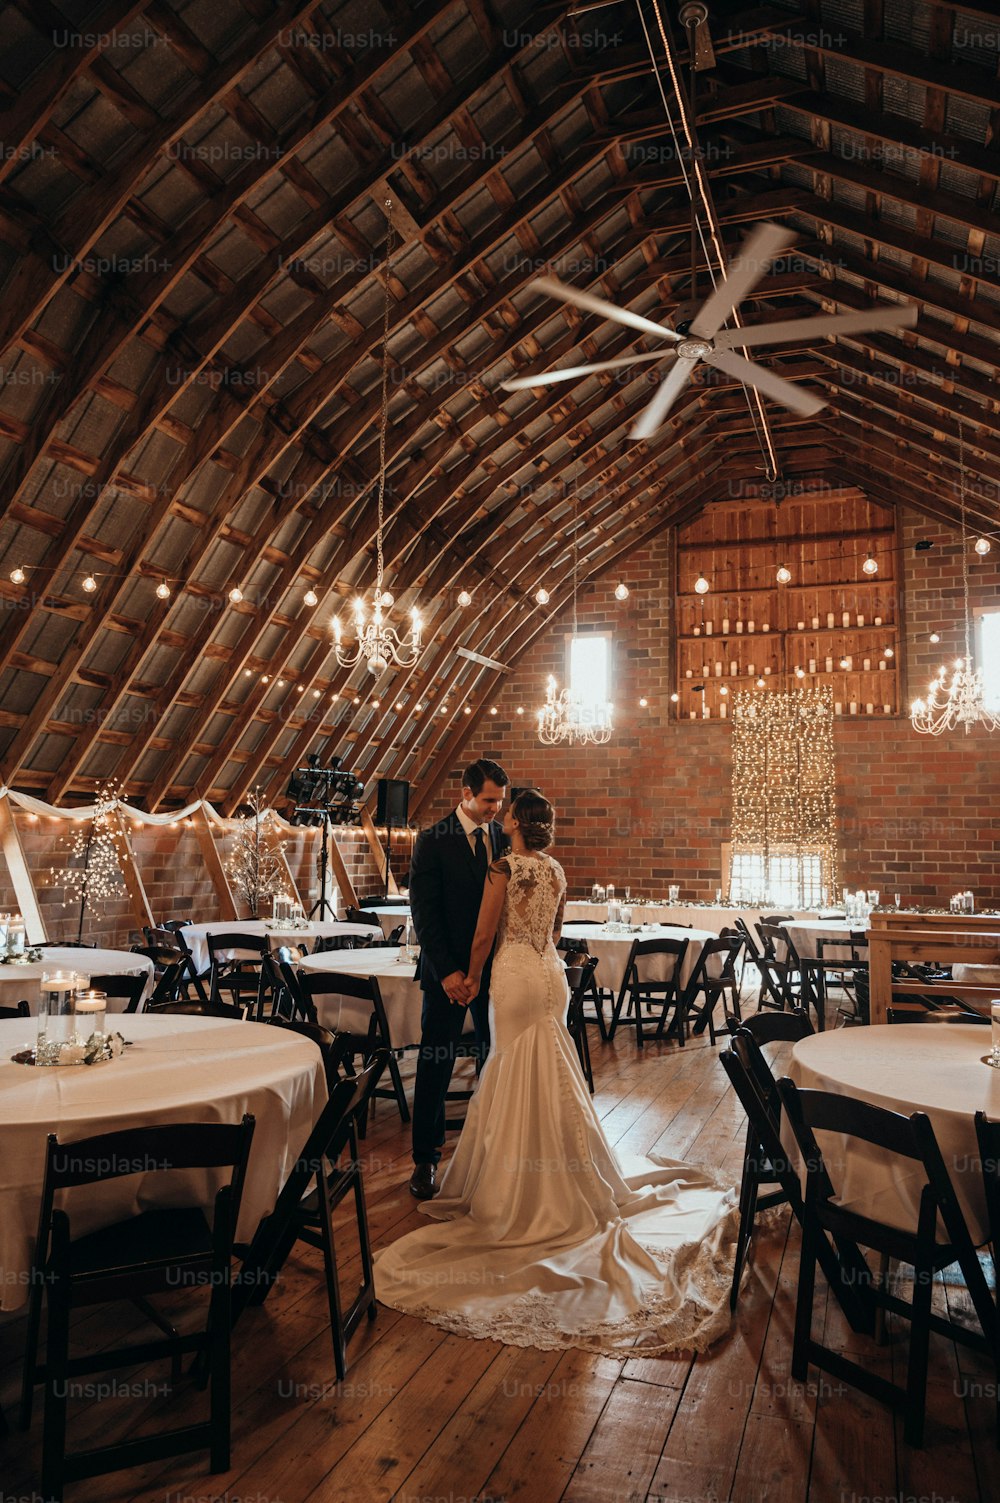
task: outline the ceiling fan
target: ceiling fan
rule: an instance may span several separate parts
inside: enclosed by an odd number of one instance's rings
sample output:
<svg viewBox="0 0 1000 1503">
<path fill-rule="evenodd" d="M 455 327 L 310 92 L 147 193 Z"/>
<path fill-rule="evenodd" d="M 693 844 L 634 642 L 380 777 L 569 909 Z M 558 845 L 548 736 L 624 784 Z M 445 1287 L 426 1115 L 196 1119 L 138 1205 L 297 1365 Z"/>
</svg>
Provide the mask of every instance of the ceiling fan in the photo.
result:
<svg viewBox="0 0 1000 1503">
<path fill-rule="evenodd" d="M 766 222 L 755 227 L 722 280 L 692 318 L 675 330 L 550 277 L 536 278 L 531 285 L 563 302 L 671 344 L 672 348 L 554 370 L 532 376 L 519 376 L 500 383 L 503 390 L 513 391 L 536 388 L 649 362 L 672 362 L 653 397 L 630 430 L 630 439 L 649 439 L 661 425 L 700 363 L 724 372 L 803 416 L 811 416 L 825 405 L 825 400 L 805 391 L 778 374 L 736 353 L 738 349 L 804 338 L 820 340 L 833 335 L 890 330 L 914 325 L 919 314 L 915 305 L 874 307 L 861 312 L 796 319 L 783 322 L 730 329 L 722 327 L 763 276 L 774 258 L 794 243 L 795 235 L 782 226 Z"/>
</svg>

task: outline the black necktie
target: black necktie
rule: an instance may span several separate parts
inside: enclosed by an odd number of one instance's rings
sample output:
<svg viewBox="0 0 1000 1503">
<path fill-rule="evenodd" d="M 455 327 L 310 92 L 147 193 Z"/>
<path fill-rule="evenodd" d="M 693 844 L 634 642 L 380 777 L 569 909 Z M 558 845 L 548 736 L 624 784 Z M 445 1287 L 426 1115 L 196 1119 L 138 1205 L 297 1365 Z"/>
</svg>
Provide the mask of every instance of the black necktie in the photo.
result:
<svg viewBox="0 0 1000 1503">
<path fill-rule="evenodd" d="M 478 874 L 485 880 L 488 863 L 484 832 L 481 826 L 474 829 L 475 850 L 474 857 Z"/>
</svg>

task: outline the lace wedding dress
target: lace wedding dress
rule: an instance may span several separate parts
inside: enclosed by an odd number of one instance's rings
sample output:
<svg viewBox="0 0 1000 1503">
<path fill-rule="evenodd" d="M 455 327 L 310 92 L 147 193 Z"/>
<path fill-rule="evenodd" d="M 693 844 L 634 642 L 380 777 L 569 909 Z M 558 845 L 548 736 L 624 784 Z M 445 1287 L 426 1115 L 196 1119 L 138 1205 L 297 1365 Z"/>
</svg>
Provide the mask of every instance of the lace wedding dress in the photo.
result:
<svg viewBox="0 0 1000 1503">
<path fill-rule="evenodd" d="M 607 1142 L 582 1075 L 572 1039 L 566 1028 L 567 986 L 563 965 L 553 943 L 553 925 L 567 886 L 561 867 L 550 856 L 507 856 L 498 864 L 510 873 L 492 972 L 490 1019 L 492 1047 L 438 1198 L 419 1207 L 434 1223 L 406 1235 L 376 1255 L 376 1291 L 381 1302 L 462 1335 L 545 1349 L 578 1347 L 609 1355 L 702 1349 L 726 1330 L 737 1217 L 734 1193 L 697 1168 L 658 1158 L 621 1159 Z"/>
</svg>

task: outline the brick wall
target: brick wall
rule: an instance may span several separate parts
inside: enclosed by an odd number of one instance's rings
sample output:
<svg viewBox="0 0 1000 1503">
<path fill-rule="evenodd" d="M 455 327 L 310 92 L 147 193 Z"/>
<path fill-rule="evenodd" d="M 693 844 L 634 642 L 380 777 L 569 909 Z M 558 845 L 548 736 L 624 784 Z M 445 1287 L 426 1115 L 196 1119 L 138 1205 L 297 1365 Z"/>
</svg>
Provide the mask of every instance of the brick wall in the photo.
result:
<svg viewBox="0 0 1000 1503">
<path fill-rule="evenodd" d="M 670 880 L 680 883 L 684 897 L 711 898 L 721 882 L 722 844 L 728 837 L 731 806 L 730 726 L 716 721 L 677 723 L 669 715 L 672 683 L 670 541 L 662 537 L 621 571 L 632 593 L 621 605 L 614 599 L 615 578 L 609 577 L 579 596 L 580 628 L 613 632 L 615 735 L 608 747 L 544 748 L 537 740 L 532 712 L 541 701 L 548 672 L 564 683 L 567 617 L 560 618 L 517 667 L 496 702 L 497 713 L 481 715 L 426 818 L 439 818 L 456 800 L 463 763 L 481 751 L 502 761 L 515 784 L 536 784 L 555 802 L 558 815 L 556 854 L 566 869 L 571 892 L 582 893 L 594 879 L 625 884 L 647 895 L 661 896 Z M 1000 907 L 1000 871 L 995 812 L 1000 796 L 1000 740 L 980 731 L 934 738 L 915 733 L 906 717 L 847 717 L 836 723 L 837 801 L 844 886 L 871 885 L 926 905 L 946 901 L 954 891 L 968 887 Z M 961 553 L 956 532 L 904 511 L 901 530 L 906 702 L 923 690 L 936 668 L 962 650 Z M 983 560 L 971 555 L 972 603 L 1000 609 L 1000 546 Z M 935 542 L 931 551 L 915 553 L 913 544 L 923 536 Z M 928 640 L 932 629 L 942 636 L 937 647 Z"/>
<path fill-rule="evenodd" d="M 195 831 L 189 822 L 163 826 L 129 825 L 129 835 L 136 863 L 154 917 L 158 922 L 183 917 L 204 922 L 220 917 L 218 900 L 202 859 Z M 10 805 L 35 885 L 47 941 L 76 940 L 81 906 L 68 890 L 62 874 L 71 862 L 70 846 L 76 826 L 67 821 L 27 814 Z M 84 938 L 115 949 L 143 939 L 123 885 L 120 895 L 88 907 L 83 926 Z M 319 830 L 302 828 L 284 837 L 283 846 L 299 893 L 307 910 L 319 896 Z M 378 889 L 381 883 L 367 842 L 361 830 L 344 828 L 336 831 L 337 845 L 357 893 L 362 897 Z M 0 912 L 13 911 L 17 905 L 6 864 L 0 856 Z M 219 832 L 215 841 L 224 861 L 228 856 L 233 839 Z M 393 868 L 403 870 L 406 864 L 402 851 Z M 330 871 L 328 893 L 337 879 Z"/>
</svg>

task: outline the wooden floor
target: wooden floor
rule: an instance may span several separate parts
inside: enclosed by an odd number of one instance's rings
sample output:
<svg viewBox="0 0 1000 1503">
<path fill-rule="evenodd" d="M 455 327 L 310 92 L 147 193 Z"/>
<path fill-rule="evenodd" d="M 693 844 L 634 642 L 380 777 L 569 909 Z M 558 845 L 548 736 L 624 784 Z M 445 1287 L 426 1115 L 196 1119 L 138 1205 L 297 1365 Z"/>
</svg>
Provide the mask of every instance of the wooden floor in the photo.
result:
<svg viewBox="0 0 1000 1503">
<path fill-rule="evenodd" d="M 731 1335 L 707 1354 L 613 1360 L 580 1352 L 550 1353 L 462 1339 L 385 1308 L 352 1342 L 348 1380 L 335 1384 L 318 1254 L 296 1255 L 265 1307 L 246 1316 L 235 1336 L 233 1466 L 226 1475 L 210 1476 L 201 1454 L 69 1486 L 67 1503 L 158 1500 L 162 1503 L 297 1503 L 307 1499 L 454 1503 L 652 1500 L 693 1503 L 757 1500 L 823 1503 L 970 1503 L 1000 1498 L 1000 1458 L 993 1442 L 993 1375 L 978 1357 L 932 1336 L 926 1449 L 905 1447 L 897 1420 L 875 1402 L 814 1372 L 807 1386 L 790 1381 L 789 1357 L 799 1238 L 782 1212 L 762 1234 Z M 613 1144 L 696 1161 L 727 1171 L 738 1184 L 744 1123 L 708 1040 L 677 1046 L 652 1045 L 638 1058 L 632 1038 L 620 1036 L 612 1046 L 594 1045 L 598 1109 Z M 205 1401 L 187 1382 L 172 1393 L 165 1369 L 98 1375 L 120 1386 L 112 1396 L 90 1392 L 71 1400 L 71 1441 L 93 1445 L 129 1428 L 187 1421 Z M 368 1141 L 367 1189 L 374 1244 L 383 1246 L 419 1222 L 408 1190 L 408 1136 L 384 1101 Z M 38 1414 L 30 1434 L 2 1440 L 1 1499 L 37 1500 L 42 1425 Z M 814 1327 L 846 1351 L 864 1353 L 871 1367 L 898 1376 L 906 1354 L 903 1336 L 879 1348 L 850 1337 L 819 1283 Z M 107 1346 L 135 1327 L 131 1313 L 93 1312 L 76 1327 L 76 1342 Z M 2 1400 L 9 1416 L 16 1388 L 19 1325 L 2 1328 Z M 962 1308 L 963 1290 L 942 1281 L 935 1292 L 940 1307 Z"/>
</svg>

